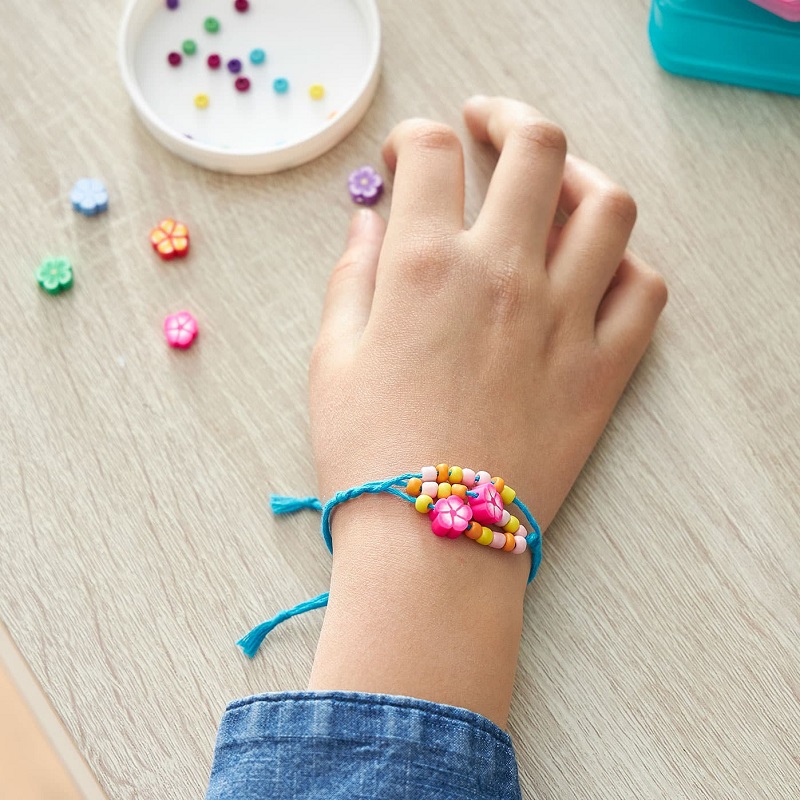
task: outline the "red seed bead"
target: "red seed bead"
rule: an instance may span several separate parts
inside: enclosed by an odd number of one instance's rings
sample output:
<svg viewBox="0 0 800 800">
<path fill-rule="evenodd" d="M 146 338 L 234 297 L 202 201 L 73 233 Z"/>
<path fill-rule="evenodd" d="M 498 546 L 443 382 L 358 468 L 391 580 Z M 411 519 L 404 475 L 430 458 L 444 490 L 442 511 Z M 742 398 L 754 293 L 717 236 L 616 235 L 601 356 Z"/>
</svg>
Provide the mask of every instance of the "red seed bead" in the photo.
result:
<svg viewBox="0 0 800 800">
<path fill-rule="evenodd" d="M 247 11 L 249 7 L 249 0 L 235 0 L 234 6 L 237 12 L 243 13 Z"/>
<path fill-rule="evenodd" d="M 207 63 L 209 68 L 214 69 L 218 69 L 221 65 L 221 57 L 217 54 L 210 54 L 207 59 Z"/>
<path fill-rule="evenodd" d="M 422 481 L 418 478 L 411 478 L 408 482 L 406 486 L 406 492 L 409 496 L 414 497 L 418 497 L 421 491 Z"/>
<path fill-rule="evenodd" d="M 173 51 L 168 54 L 168 62 L 171 66 L 176 67 L 180 65 L 182 60 L 182 56 L 177 52 Z"/>
<path fill-rule="evenodd" d="M 240 92 L 245 92 L 249 90 L 250 86 L 250 80 L 246 77 L 238 77 L 235 82 L 235 88 Z"/>
<path fill-rule="evenodd" d="M 437 466 L 437 480 L 439 483 L 443 482 L 447 482 L 449 478 L 449 465 L 443 463 L 438 465 Z"/>
<path fill-rule="evenodd" d="M 471 539 L 475 540 L 479 538 L 482 534 L 483 530 L 482 526 L 478 523 L 473 521 L 465 532 L 465 536 Z"/>
</svg>

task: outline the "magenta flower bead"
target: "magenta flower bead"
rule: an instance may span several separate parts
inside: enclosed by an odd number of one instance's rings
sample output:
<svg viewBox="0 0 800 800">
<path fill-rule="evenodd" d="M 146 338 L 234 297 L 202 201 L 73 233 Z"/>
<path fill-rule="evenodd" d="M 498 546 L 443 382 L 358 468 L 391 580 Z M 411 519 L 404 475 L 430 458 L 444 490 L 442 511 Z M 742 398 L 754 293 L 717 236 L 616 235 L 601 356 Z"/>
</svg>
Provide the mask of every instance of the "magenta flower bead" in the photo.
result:
<svg viewBox="0 0 800 800">
<path fill-rule="evenodd" d="M 482 483 L 470 491 L 476 496 L 468 496 L 468 500 L 474 519 L 482 525 L 488 526 L 498 524 L 502 517 L 504 508 L 503 500 L 492 483 Z"/>
<path fill-rule="evenodd" d="M 429 513 L 433 533 L 438 536 L 454 539 L 466 530 L 473 516 L 473 511 L 461 498 L 455 495 L 444 498 L 440 498 Z"/>
<path fill-rule="evenodd" d="M 198 331 L 198 325 L 194 317 L 188 311 L 183 311 L 169 315 L 164 322 L 164 330 L 167 341 L 171 347 L 183 349 L 189 348 L 196 338 Z"/>
</svg>

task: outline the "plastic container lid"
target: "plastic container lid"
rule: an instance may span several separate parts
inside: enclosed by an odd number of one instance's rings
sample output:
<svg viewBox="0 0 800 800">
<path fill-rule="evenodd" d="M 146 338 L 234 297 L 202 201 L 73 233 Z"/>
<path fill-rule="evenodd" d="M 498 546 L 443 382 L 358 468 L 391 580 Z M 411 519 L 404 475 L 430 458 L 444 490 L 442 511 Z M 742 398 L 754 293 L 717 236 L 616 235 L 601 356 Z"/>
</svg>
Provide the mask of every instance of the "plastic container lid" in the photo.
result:
<svg viewBox="0 0 800 800">
<path fill-rule="evenodd" d="M 120 63 L 124 84 L 142 121 L 156 139 L 175 154 L 207 169 L 243 174 L 274 172 L 302 164 L 323 154 L 347 136 L 363 117 L 375 94 L 379 78 L 380 22 L 375 0 L 250 0 L 246 12 L 237 11 L 232 0 L 180 0 L 173 10 L 165 0 L 132 0 L 125 12 L 120 34 Z M 237 91 L 235 81 L 246 76 L 250 88 Z M 241 70 L 235 74 L 228 69 L 229 60 L 241 61 Z M 221 63 L 216 69 L 209 67 L 208 56 L 217 54 Z M 205 22 L 210 17 L 218 22 L 218 30 Z"/>
<path fill-rule="evenodd" d="M 800 0 L 752 0 L 750 1 L 778 15 L 785 19 L 796 22 L 800 20 Z"/>
</svg>

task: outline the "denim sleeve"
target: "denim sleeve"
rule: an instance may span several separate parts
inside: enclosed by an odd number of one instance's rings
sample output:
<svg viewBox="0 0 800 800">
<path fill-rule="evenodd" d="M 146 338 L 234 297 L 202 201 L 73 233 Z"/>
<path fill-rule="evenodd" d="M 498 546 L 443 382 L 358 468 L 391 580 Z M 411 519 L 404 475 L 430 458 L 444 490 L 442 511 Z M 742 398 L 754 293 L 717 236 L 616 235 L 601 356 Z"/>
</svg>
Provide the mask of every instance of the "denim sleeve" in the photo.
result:
<svg viewBox="0 0 800 800">
<path fill-rule="evenodd" d="M 206 800 L 308 800 L 510 800 L 521 800 L 516 761 L 509 735 L 487 719 L 471 711 L 412 698 L 345 692 L 297 692 L 260 695 L 231 703 L 225 712 L 220 726 Z"/>
</svg>

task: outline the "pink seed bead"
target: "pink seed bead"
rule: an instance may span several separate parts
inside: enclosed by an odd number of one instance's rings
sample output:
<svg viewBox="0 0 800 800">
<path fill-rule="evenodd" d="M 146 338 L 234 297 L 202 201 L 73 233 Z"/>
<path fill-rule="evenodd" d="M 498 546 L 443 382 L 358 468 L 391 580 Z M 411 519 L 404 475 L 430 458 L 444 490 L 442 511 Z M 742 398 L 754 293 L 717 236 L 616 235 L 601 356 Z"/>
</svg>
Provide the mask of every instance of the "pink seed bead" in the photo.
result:
<svg viewBox="0 0 800 800">
<path fill-rule="evenodd" d="M 514 539 L 516 544 L 512 552 L 514 554 L 521 554 L 525 552 L 527 548 L 527 542 L 523 536 L 515 535 Z"/>
<path fill-rule="evenodd" d="M 519 536 L 526 537 L 528 532 L 524 526 L 520 524 L 519 528 L 515 534 L 515 536 Z"/>
<path fill-rule="evenodd" d="M 476 475 L 474 471 L 466 468 L 462 470 L 463 474 L 461 483 L 468 488 L 472 488 L 474 485 Z"/>
<path fill-rule="evenodd" d="M 426 495 L 434 499 L 438 497 L 438 484 L 435 480 L 433 481 L 425 481 L 422 485 L 421 490 L 421 494 Z"/>
<path fill-rule="evenodd" d="M 438 474 L 436 467 L 432 466 L 426 466 L 422 468 L 421 472 L 422 482 L 436 482 Z"/>
<path fill-rule="evenodd" d="M 490 547 L 496 549 L 501 549 L 506 545 L 506 540 L 505 533 L 495 532 L 492 542 L 488 543 Z"/>
<path fill-rule="evenodd" d="M 485 484 L 491 482 L 491 477 L 489 473 L 485 471 L 480 471 L 476 474 L 475 481 L 475 486 Z"/>
<path fill-rule="evenodd" d="M 500 520 L 497 524 L 501 527 L 505 527 L 509 520 L 511 516 L 507 509 L 504 509 Z"/>
<path fill-rule="evenodd" d="M 207 59 L 207 63 L 210 69 L 218 69 L 221 65 L 221 59 L 220 55 L 216 54 L 210 54 Z"/>
<path fill-rule="evenodd" d="M 245 92 L 249 90 L 250 86 L 250 80 L 246 77 L 238 77 L 235 82 L 235 88 L 240 92 Z"/>
</svg>

